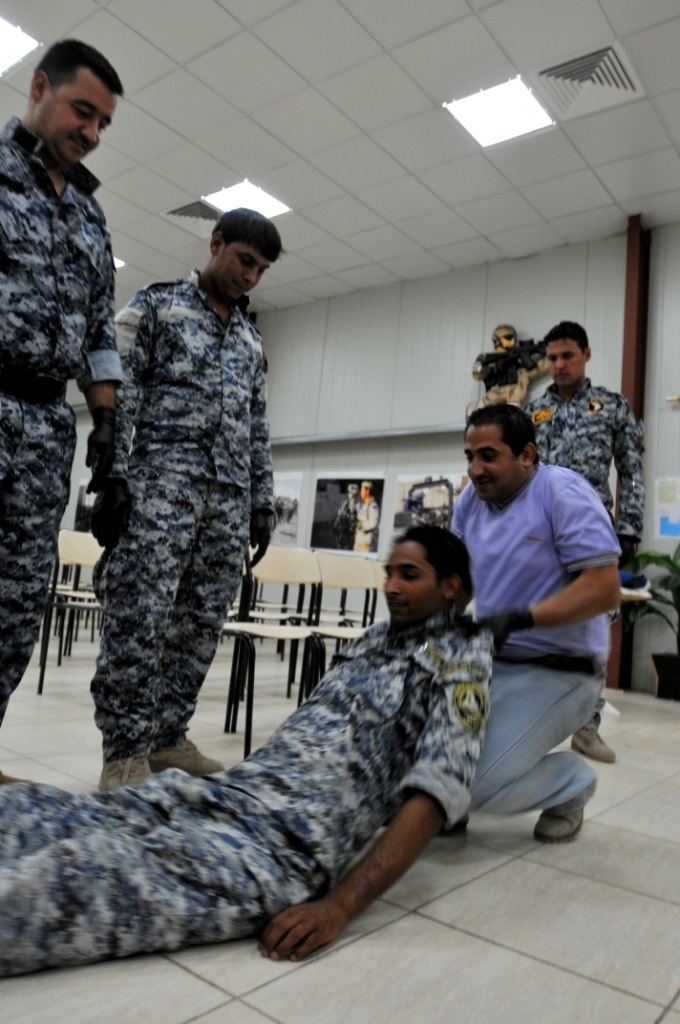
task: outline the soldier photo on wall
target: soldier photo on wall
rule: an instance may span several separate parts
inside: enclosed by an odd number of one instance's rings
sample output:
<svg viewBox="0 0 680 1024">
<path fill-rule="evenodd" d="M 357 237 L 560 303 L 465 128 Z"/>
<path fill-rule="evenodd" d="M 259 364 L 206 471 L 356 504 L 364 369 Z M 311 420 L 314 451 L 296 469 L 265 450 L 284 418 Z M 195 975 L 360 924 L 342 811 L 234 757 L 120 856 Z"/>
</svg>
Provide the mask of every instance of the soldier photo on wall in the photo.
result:
<svg viewBox="0 0 680 1024">
<path fill-rule="evenodd" d="M 384 479 L 375 474 L 367 474 L 361 471 L 351 476 L 335 477 L 317 477 L 314 513 L 310 547 L 375 555 L 378 547 L 380 524 L 380 512 L 383 497 Z"/>
<path fill-rule="evenodd" d="M 299 516 L 300 497 L 303 477 L 303 473 L 287 472 L 279 473 L 274 472 L 273 476 L 274 496 L 274 513 L 275 519 L 271 542 L 278 546 L 296 546 L 298 542 Z"/>
<path fill-rule="evenodd" d="M 397 480 L 394 525 L 395 532 L 401 532 L 410 526 L 421 523 L 450 529 L 454 503 L 468 481 L 467 474 L 427 474 L 417 475 L 398 475 Z"/>
</svg>

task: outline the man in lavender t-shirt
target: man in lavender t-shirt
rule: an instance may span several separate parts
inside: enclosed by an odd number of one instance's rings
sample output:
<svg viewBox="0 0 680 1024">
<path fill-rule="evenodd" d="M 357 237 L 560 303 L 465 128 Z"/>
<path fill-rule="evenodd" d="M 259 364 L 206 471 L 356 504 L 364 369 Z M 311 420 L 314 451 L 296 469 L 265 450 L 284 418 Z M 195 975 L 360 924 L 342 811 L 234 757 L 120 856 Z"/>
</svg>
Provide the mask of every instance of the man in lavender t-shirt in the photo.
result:
<svg viewBox="0 0 680 1024">
<path fill-rule="evenodd" d="M 471 810 L 502 813 L 542 812 L 533 835 L 542 842 L 564 842 L 574 839 L 582 826 L 584 805 L 595 790 L 596 773 L 573 751 L 550 752 L 589 719 L 602 687 L 608 648 L 608 612 L 619 602 L 619 543 L 596 491 L 578 474 L 560 467 L 539 465 L 532 421 L 518 408 L 507 404 L 477 409 L 469 419 L 465 438 L 470 484 L 455 506 L 453 530 L 463 539 L 470 553 L 478 621 L 490 625 L 496 638 L 489 725 L 472 792 Z"/>
</svg>

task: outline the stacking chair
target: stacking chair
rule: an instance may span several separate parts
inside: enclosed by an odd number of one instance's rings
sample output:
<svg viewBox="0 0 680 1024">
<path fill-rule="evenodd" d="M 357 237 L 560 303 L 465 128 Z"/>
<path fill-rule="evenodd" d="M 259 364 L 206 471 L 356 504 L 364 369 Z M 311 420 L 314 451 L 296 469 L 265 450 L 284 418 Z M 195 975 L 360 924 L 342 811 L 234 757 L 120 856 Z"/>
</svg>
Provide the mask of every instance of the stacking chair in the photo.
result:
<svg viewBox="0 0 680 1024">
<path fill-rule="evenodd" d="M 300 688 L 306 691 L 318 680 L 318 643 L 306 620 L 311 617 L 316 600 L 316 591 L 319 584 L 319 568 L 314 554 L 306 548 L 270 548 L 251 573 L 248 560 L 242 584 L 238 619 L 225 622 L 224 634 L 235 638 L 224 731 L 236 732 L 239 702 L 245 693 L 246 713 L 244 744 L 244 756 L 248 756 L 251 747 L 256 649 L 254 641 L 267 639 L 290 643 L 287 696 L 291 695 L 296 669 L 298 645 L 303 642 L 303 653 Z M 266 613 L 252 606 L 252 595 L 256 582 L 298 587 L 298 597 L 293 612 L 279 608 L 277 612 Z M 266 614 L 273 616 L 278 622 L 253 621 Z M 309 597 L 309 604 L 305 606 L 305 592 Z"/>
<path fill-rule="evenodd" d="M 61 665 L 63 654 L 69 654 L 81 615 L 91 615 L 91 639 L 94 640 L 94 627 L 100 611 L 100 606 L 92 590 L 82 585 L 81 572 L 83 568 L 92 569 L 104 550 L 91 534 L 79 531 L 61 530 L 58 539 L 58 551 L 52 575 L 46 610 L 43 618 L 39 670 L 38 695 L 43 692 L 44 680 L 53 619 L 56 618 L 56 631 L 59 638 L 57 664 Z"/>
</svg>

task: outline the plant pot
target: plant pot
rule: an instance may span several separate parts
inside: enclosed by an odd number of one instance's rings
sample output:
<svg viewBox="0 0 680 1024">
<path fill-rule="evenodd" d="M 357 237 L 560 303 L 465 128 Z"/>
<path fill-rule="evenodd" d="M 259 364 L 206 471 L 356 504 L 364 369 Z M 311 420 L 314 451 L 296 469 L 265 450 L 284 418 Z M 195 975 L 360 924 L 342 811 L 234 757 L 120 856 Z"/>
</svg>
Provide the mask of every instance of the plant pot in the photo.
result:
<svg viewBox="0 0 680 1024">
<path fill-rule="evenodd" d="M 658 698 L 680 700 L 680 655 L 668 653 L 669 654 L 651 654 L 657 678 L 656 694 Z"/>
</svg>

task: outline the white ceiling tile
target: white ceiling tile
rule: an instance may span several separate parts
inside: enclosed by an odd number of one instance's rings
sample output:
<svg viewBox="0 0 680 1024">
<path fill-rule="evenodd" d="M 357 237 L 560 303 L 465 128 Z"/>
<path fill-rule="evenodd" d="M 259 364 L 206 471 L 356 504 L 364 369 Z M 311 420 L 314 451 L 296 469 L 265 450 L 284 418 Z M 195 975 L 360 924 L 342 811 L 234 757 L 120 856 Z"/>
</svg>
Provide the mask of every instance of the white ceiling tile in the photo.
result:
<svg viewBox="0 0 680 1024">
<path fill-rule="evenodd" d="M 96 198 L 103 208 L 109 228 L 112 232 L 116 229 L 122 229 L 129 225 L 146 219 L 148 215 L 147 211 L 106 188 L 100 188 L 96 194 Z"/>
<path fill-rule="evenodd" d="M 257 184 L 281 201 L 295 210 L 305 209 L 310 206 L 342 195 L 342 190 L 337 184 L 302 160 L 298 160 L 279 168 L 259 175 Z"/>
<path fill-rule="evenodd" d="M 116 70 L 122 82 L 126 95 L 132 98 L 136 90 L 168 73 L 174 66 L 170 58 L 145 39 L 115 18 L 105 10 L 101 9 L 78 26 L 78 38 L 105 52 L 106 57 Z"/>
<path fill-rule="evenodd" d="M 376 143 L 385 149 L 411 173 L 438 166 L 479 151 L 479 146 L 442 106 L 438 105 L 424 112 L 373 133 L 372 137 Z"/>
<path fill-rule="evenodd" d="M 585 168 L 586 164 L 574 146 L 559 128 L 550 128 L 520 139 L 509 140 L 485 150 L 485 156 L 505 177 L 509 182 L 518 187 Z"/>
<path fill-rule="evenodd" d="M 629 55 L 647 93 L 651 92 L 658 93 L 680 88 L 680 63 L 677 56 L 680 51 L 680 16 L 671 21 L 629 37 L 626 41 L 626 51 Z"/>
<path fill-rule="evenodd" d="M 546 224 L 538 224 L 496 233 L 489 234 L 489 241 L 493 244 L 508 258 L 519 258 L 557 247 L 564 244 L 564 240 L 555 229 Z"/>
<path fill-rule="evenodd" d="M 599 0 L 606 15 L 617 33 L 623 36 L 631 34 L 678 16 L 678 0 L 655 0 L 646 3 L 639 0 Z"/>
<path fill-rule="evenodd" d="M 127 265 L 116 272 L 115 289 L 115 306 L 117 311 L 124 307 L 138 291 L 147 286 L 152 280 L 148 273 L 130 265 Z"/>
<path fill-rule="evenodd" d="M 258 39 L 245 31 L 185 65 L 189 71 L 238 109 L 247 114 L 269 105 L 274 98 L 279 99 L 294 93 L 305 87 L 305 80 L 273 53 Z"/>
<path fill-rule="evenodd" d="M 655 196 L 648 196 L 641 200 L 621 203 L 622 207 L 629 216 L 641 213 L 645 227 L 652 228 L 680 222 L 680 189 L 677 188 L 666 193 Z"/>
<path fill-rule="evenodd" d="M 602 238 L 625 232 L 627 221 L 626 217 L 617 206 L 610 206 L 586 212 L 582 212 L 555 219 L 551 222 L 556 231 L 567 241 L 573 244 L 595 239 Z"/>
<path fill-rule="evenodd" d="M 110 142 L 111 135 L 107 134 L 98 148 L 86 157 L 84 164 L 95 176 L 101 180 L 105 177 L 109 181 L 121 174 L 137 166 L 136 162 L 132 157 L 117 150 Z"/>
<path fill-rule="evenodd" d="M 329 240 L 330 236 L 316 225 L 294 211 L 292 211 L 277 218 L 276 223 L 283 240 L 284 248 L 287 252 L 296 252 L 307 247 Z"/>
<path fill-rule="evenodd" d="M 304 284 L 304 292 L 313 299 L 322 299 L 340 295 L 348 294 L 355 290 L 349 283 L 334 275 L 325 275 L 325 276 L 308 279 Z"/>
<path fill-rule="evenodd" d="M 544 69 L 559 61 L 592 51 L 613 41 L 613 32 L 597 0 L 578 0 L 565 8 L 563 0 L 503 0 L 479 13 L 483 22 L 498 40 L 502 40 L 505 51 L 520 72 L 530 72 Z"/>
<path fill-rule="evenodd" d="M 76 26 L 100 9 L 93 0 L 59 0 L 59 3 L 45 3 L 45 0 L 2 0 L 1 16 L 12 24 L 20 27 L 26 33 L 47 46 L 60 39 L 71 35 Z M 100 48 L 104 51 L 106 46 L 102 40 Z"/>
<path fill-rule="evenodd" d="M 255 312 L 262 308 L 284 308 L 303 304 L 309 301 L 309 297 L 305 292 L 288 285 L 278 285 L 268 288 L 261 284 L 251 298 L 251 306 Z"/>
<path fill-rule="evenodd" d="M 383 260 L 419 251 L 421 246 L 391 225 L 386 227 L 372 229 L 348 236 L 347 240 L 350 245 L 369 259 L 377 263 Z"/>
<path fill-rule="evenodd" d="M 497 84 L 514 75 L 516 70 L 499 43 L 495 41 L 477 16 L 472 15 L 395 50 L 393 56 L 397 62 L 430 97 L 437 104 L 461 98 L 478 90 Z"/>
<path fill-rule="evenodd" d="M 390 222 L 424 214 L 442 208 L 443 204 L 427 187 L 412 177 L 403 177 L 360 190 L 356 194 L 359 199 L 380 215 Z"/>
<path fill-rule="evenodd" d="M 563 130 L 584 158 L 591 164 L 599 164 L 666 147 L 670 142 L 667 132 L 648 100 L 643 100 L 563 123 Z"/>
<path fill-rule="evenodd" d="M 680 144 L 680 90 L 676 90 L 660 96 L 655 99 L 655 105 L 665 126 L 670 134 L 671 140 L 676 146 Z"/>
<path fill-rule="evenodd" d="M 514 228 L 527 226 L 541 221 L 539 214 L 516 192 L 507 192 L 502 194 L 489 197 L 460 205 L 457 209 L 458 213 L 482 234 L 488 235 L 492 232 L 498 232 Z"/>
<path fill-rule="evenodd" d="M 181 188 L 196 198 L 208 195 L 237 183 L 241 176 L 228 168 L 219 160 L 198 148 L 195 143 L 185 145 L 147 163 L 148 168 Z"/>
<path fill-rule="evenodd" d="M 171 209 L 185 204 L 195 198 L 172 183 L 161 177 L 147 167 L 137 167 L 112 180 L 109 185 L 111 191 L 155 214 L 165 213 Z"/>
<path fill-rule="evenodd" d="M 367 260 L 360 253 L 343 242 L 334 239 L 304 249 L 298 254 L 313 266 L 329 273 L 362 265 Z"/>
<path fill-rule="evenodd" d="M 342 233 L 350 234 L 365 229 L 384 225 L 384 220 L 352 196 L 344 195 L 323 203 L 307 207 L 305 211 L 306 217 L 330 233 L 336 235 Z"/>
<path fill-rule="evenodd" d="M 310 84 L 318 82 L 365 61 L 381 52 L 381 47 L 345 8 L 332 0 L 299 0 L 297 2 L 258 24 L 253 30 L 254 34 L 289 65 L 294 67 Z M 305 31 L 299 31 L 302 24 Z"/>
<path fill-rule="evenodd" d="M 309 156 L 327 148 L 332 145 L 361 134 L 359 129 L 327 100 L 317 92 L 311 89 L 307 89 L 257 112 L 253 119 L 301 156 Z"/>
<path fill-rule="evenodd" d="M 321 92 L 337 107 L 364 130 L 369 133 L 418 113 L 428 111 L 432 104 L 428 97 L 395 62 L 390 56 L 384 54 L 325 82 L 319 87 Z"/>
<path fill-rule="evenodd" d="M 379 287 L 395 283 L 398 279 L 396 275 L 381 266 L 370 264 L 361 267 L 337 272 L 335 276 L 341 279 L 355 289 L 361 289 Z"/>
<path fill-rule="evenodd" d="M 611 196 L 592 171 L 585 169 L 570 174 L 524 187 L 520 190 L 522 195 L 546 218 L 558 217 L 581 211 L 609 205 L 611 201 Z"/>
<path fill-rule="evenodd" d="M 292 4 L 296 0 L 216 0 L 219 6 L 223 7 L 227 12 L 245 26 L 252 26 L 269 17 L 274 12 Z"/>
<path fill-rule="evenodd" d="M 449 206 L 453 207 L 472 200 L 507 191 L 510 184 L 501 173 L 481 154 L 475 154 L 451 163 L 419 172 L 417 177 Z"/>
<path fill-rule="evenodd" d="M 310 162 L 340 186 L 350 192 L 404 175 L 404 168 L 369 137 L 362 135 L 327 149 L 310 157 Z"/>
<path fill-rule="evenodd" d="M 157 216 L 153 216 L 126 226 L 125 235 L 145 244 L 151 244 L 153 248 L 173 256 L 179 263 L 183 263 L 182 258 L 177 256 L 177 251 L 182 249 L 189 243 L 190 232 L 177 225 Z"/>
<path fill-rule="evenodd" d="M 440 210 L 432 213 L 398 222 L 397 227 L 405 234 L 427 249 L 434 249 L 476 236 L 477 232 L 466 222 L 451 210 Z"/>
<path fill-rule="evenodd" d="M 460 267 L 496 261 L 502 258 L 502 253 L 485 238 L 478 237 L 469 240 L 435 249 L 433 253 L 453 267 Z"/>
<path fill-rule="evenodd" d="M 234 171 L 240 178 L 246 177 L 259 186 L 259 176 L 264 172 L 291 162 L 296 155 L 290 149 L 259 125 L 245 117 L 222 128 L 212 132 L 207 135 L 200 134 L 195 137 L 198 145 Z"/>
<path fill-rule="evenodd" d="M 382 265 L 389 271 L 395 273 L 398 277 L 408 280 L 434 276 L 444 273 L 450 269 L 448 264 L 436 256 L 428 252 L 421 251 L 410 256 L 393 258 L 389 260 L 383 261 Z"/>
<path fill-rule="evenodd" d="M 241 31 L 241 24 L 228 14 L 226 10 L 212 0 L 163 0 L 162 17 L 154 4 L 143 0 L 110 0 L 106 9 L 177 62 L 185 62 L 212 48 L 217 40 L 223 40 Z"/>
<path fill-rule="evenodd" d="M 167 153 L 181 145 L 185 141 L 182 137 L 152 116 L 134 105 L 131 101 L 123 100 L 118 106 L 113 123 L 107 131 L 105 146 L 107 142 L 118 150 L 131 157 L 140 165 L 150 160 Z"/>
<path fill-rule="evenodd" d="M 264 281 L 269 285 L 273 282 L 277 284 L 288 284 L 308 279 L 313 268 L 307 261 L 290 252 L 285 252 L 266 272 L 266 276 L 258 286 L 258 290 Z"/>
<path fill-rule="evenodd" d="M 639 197 L 650 196 L 675 189 L 680 181 L 680 157 L 674 149 L 668 149 L 640 155 L 616 162 L 603 164 L 595 168 L 597 175 L 617 202 L 626 202 Z"/>
<path fill-rule="evenodd" d="M 27 96 L 16 90 L 4 80 L 0 82 L 0 124 L 4 124 L 10 117 L 14 116 L 23 117 L 26 111 L 28 103 Z"/>
<path fill-rule="evenodd" d="M 448 24 L 469 14 L 469 7 L 466 0 L 420 0 L 416 3 L 411 0 L 373 0 L 369 3 L 364 0 L 343 0 L 344 5 L 381 45 L 388 49 L 394 48 Z"/>
<path fill-rule="evenodd" d="M 239 111 L 206 85 L 181 68 L 135 93 L 135 104 L 186 138 L 194 138 L 198 135 L 224 126 L 240 117 Z"/>
</svg>

